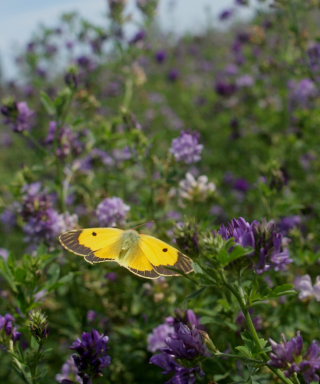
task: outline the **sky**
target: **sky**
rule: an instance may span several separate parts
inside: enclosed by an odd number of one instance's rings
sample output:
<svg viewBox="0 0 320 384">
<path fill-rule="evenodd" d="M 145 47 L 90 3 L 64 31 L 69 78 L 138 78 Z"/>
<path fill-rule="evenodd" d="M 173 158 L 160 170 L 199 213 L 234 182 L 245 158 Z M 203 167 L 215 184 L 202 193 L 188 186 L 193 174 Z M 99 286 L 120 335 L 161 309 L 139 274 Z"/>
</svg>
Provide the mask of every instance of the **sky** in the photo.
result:
<svg viewBox="0 0 320 384">
<path fill-rule="evenodd" d="M 0 0 L 0 50 L 1 64 L 6 77 L 14 75 L 13 57 L 18 53 L 18 49 L 23 46 L 25 42 L 29 40 L 37 25 L 41 23 L 51 26 L 53 26 L 59 15 L 65 12 L 77 11 L 91 21 L 102 21 L 107 11 L 106 0 Z M 218 23 L 217 16 L 222 10 L 230 7 L 234 4 L 234 0 L 160 0 L 158 15 L 160 25 L 167 30 L 173 31 L 177 33 L 182 33 L 186 31 L 194 31 L 199 30 L 209 23 L 209 20 L 214 23 Z M 128 0 L 128 12 L 135 12 L 134 0 Z"/>
</svg>

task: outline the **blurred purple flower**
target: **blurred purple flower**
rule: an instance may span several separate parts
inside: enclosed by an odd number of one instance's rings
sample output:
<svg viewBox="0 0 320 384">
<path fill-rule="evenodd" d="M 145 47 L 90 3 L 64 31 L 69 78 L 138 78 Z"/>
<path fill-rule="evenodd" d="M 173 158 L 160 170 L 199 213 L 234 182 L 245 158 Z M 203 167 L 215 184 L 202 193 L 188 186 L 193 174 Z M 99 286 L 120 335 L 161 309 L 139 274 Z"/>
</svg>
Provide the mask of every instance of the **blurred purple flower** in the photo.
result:
<svg viewBox="0 0 320 384">
<path fill-rule="evenodd" d="M 122 199 L 117 197 L 105 198 L 97 207 L 96 212 L 99 222 L 101 226 L 114 227 L 118 225 L 120 226 L 124 224 L 128 213 L 130 209 L 130 207 L 124 203 Z"/>
<path fill-rule="evenodd" d="M 21 333 L 17 331 L 17 329 L 15 326 L 15 321 L 14 317 L 10 314 L 3 315 L 5 316 L 0 315 L 0 333 L 4 333 L 8 337 L 14 342 L 18 341 L 21 337 Z"/>
<path fill-rule="evenodd" d="M 174 156 L 176 160 L 189 164 L 197 162 L 201 159 L 201 153 L 203 149 L 203 145 L 199 143 L 199 134 L 196 132 L 191 132 L 183 131 L 180 137 L 173 140 L 170 151 Z"/>
<path fill-rule="evenodd" d="M 236 319 L 236 324 L 239 326 L 240 330 L 244 330 L 246 326 L 246 320 L 243 312 L 241 310 L 238 315 Z M 263 321 L 262 317 L 258 315 L 259 316 L 252 316 L 252 320 L 254 325 L 256 329 L 257 330 L 259 331 L 263 329 Z M 255 310 L 251 309 L 249 311 L 251 315 L 253 315 Z"/>
<path fill-rule="evenodd" d="M 160 50 L 156 52 L 155 57 L 157 62 L 159 63 L 163 63 L 167 58 L 167 52 L 163 50 Z"/>
<path fill-rule="evenodd" d="M 8 250 L 4 248 L 0 248 L 0 256 L 3 260 L 7 261 L 9 256 L 9 252 Z"/>
<path fill-rule="evenodd" d="M 106 274 L 105 277 L 108 280 L 112 282 L 116 282 L 114 281 L 118 280 L 118 274 L 115 272 L 110 272 Z"/>
<path fill-rule="evenodd" d="M 56 380 L 61 384 L 74 384 L 75 381 L 81 384 L 83 383 L 81 378 L 77 374 L 77 368 L 72 357 L 70 357 L 63 365 L 60 373 L 55 376 Z"/>
<path fill-rule="evenodd" d="M 297 215 L 295 215 L 291 216 L 284 217 L 277 223 L 277 227 L 282 234 L 284 235 L 288 235 L 288 234 L 292 229 L 300 226 L 302 222 L 301 216 Z"/>
<path fill-rule="evenodd" d="M 45 140 L 45 144 L 50 146 L 56 142 L 56 154 L 59 158 L 63 159 L 71 155 L 77 156 L 83 152 L 84 146 L 82 140 L 82 136 L 86 135 L 86 131 L 79 132 L 75 132 L 69 127 L 65 127 L 59 128 L 57 123 L 55 121 L 51 121 L 49 124 L 48 134 Z"/>
<path fill-rule="evenodd" d="M 94 322 L 92 321 L 96 320 L 97 316 L 97 312 L 93 310 L 89 310 L 87 313 L 87 321 L 90 322 Z"/>
<path fill-rule="evenodd" d="M 251 75 L 245 74 L 247 75 L 243 75 L 237 78 L 236 83 L 236 85 L 240 88 L 252 87 L 254 84 L 254 79 Z"/>
<path fill-rule="evenodd" d="M 174 328 L 172 323 L 172 319 L 171 317 L 166 319 L 165 323 L 160 325 L 157 327 L 153 329 L 152 333 L 148 335 L 148 350 L 152 352 L 156 352 L 161 350 L 166 347 L 166 339 L 174 332 Z"/>
<path fill-rule="evenodd" d="M 27 102 L 19 102 L 15 103 L 11 103 L 7 105 L 3 105 L 1 108 L 1 112 L 5 117 L 5 124 L 10 125 L 14 132 L 21 133 L 25 131 L 29 131 L 31 129 L 33 121 L 34 113 L 28 106 Z"/>
<path fill-rule="evenodd" d="M 133 45 L 139 42 L 144 41 L 147 35 L 146 31 L 144 30 L 140 30 L 129 40 L 129 44 L 132 45 Z"/>
<path fill-rule="evenodd" d="M 283 334 L 282 337 L 282 343 L 276 343 L 274 340 L 270 339 L 270 343 L 273 351 L 270 354 L 271 359 L 268 363 L 274 367 L 284 369 L 286 376 L 290 377 L 295 373 L 300 373 L 308 384 L 314 381 L 319 381 L 320 359 L 320 345 L 317 341 L 313 341 L 306 353 L 302 355 L 303 347 L 303 338 L 298 331 L 297 336 L 288 341 L 287 342 Z"/>
<path fill-rule="evenodd" d="M 218 79 L 216 82 L 215 87 L 216 92 L 220 95 L 225 97 L 229 97 L 233 95 L 236 92 L 237 88 L 236 84 L 233 82 L 226 80 L 222 79 Z"/>
<path fill-rule="evenodd" d="M 172 82 L 174 82 L 179 78 L 180 74 L 180 72 L 176 69 L 171 69 L 168 74 L 168 80 Z"/>
<path fill-rule="evenodd" d="M 320 301 L 320 276 L 316 277 L 316 282 L 313 286 L 312 283 L 311 278 L 308 274 L 301 276 L 300 276 L 296 278 L 294 284 L 295 284 L 295 288 L 299 291 L 299 298 L 302 300 L 306 300 L 314 298 L 317 300 L 315 301 Z"/>
<path fill-rule="evenodd" d="M 317 43 L 312 44 L 309 48 L 307 52 L 309 59 L 310 66 L 312 70 L 316 72 L 319 71 L 320 67 L 320 43 L 317 42 Z"/>
<path fill-rule="evenodd" d="M 108 346 L 109 338 L 106 336 L 93 329 L 91 332 L 86 332 L 69 347 L 76 352 L 72 356 L 79 375 L 83 381 L 83 384 L 91 384 L 94 377 L 102 375 L 104 369 L 108 367 L 111 363 L 111 358 L 108 354 Z"/>
<path fill-rule="evenodd" d="M 220 18 L 218 19 L 222 21 L 230 19 L 233 16 L 234 12 L 234 11 L 231 7 L 230 9 L 226 9 L 221 12 L 218 17 Z"/>
<path fill-rule="evenodd" d="M 289 82 L 290 96 L 293 101 L 296 102 L 303 104 L 306 104 L 309 100 L 317 95 L 317 88 L 315 84 L 311 79 L 306 78 L 298 81 L 292 80 Z"/>
<path fill-rule="evenodd" d="M 59 234 L 67 230 L 73 229 L 77 226 L 78 215 L 66 213 L 60 215 L 54 207 L 55 200 L 53 195 L 48 194 L 42 187 L 41 183 L 37 182 L 25 186 L 24 189 L 25 194 L 21 205 L 18 210 L 18 212 L 21 216 L 24 223 L 23 229 L 26 234 L 26 240 L 33 245 L 38 245 L 41 241 L 45 241 L 50 244 L 56 241 Z"/>
<path fill-rule="evenodd" d="M 293 261 L 290 257 L 288 248 L 284 247 L 282 234 L 276 231 L 275 225 L 271 223 L 260 223 L 256 220 L 250 224 L 244 219 L 240 217 L 239 219 L 234 219 L 226 225 L 222 225 L 218 232 L 224 239 L 234 238 L 235 242 L 244 247 L 251 247 L 255 249 L 249 257 L 258 260 L 254 260 L 254 268 L 256 272 L 260 274 L 272 269 L 276 271 L 283 270 Z"/>
</svg>

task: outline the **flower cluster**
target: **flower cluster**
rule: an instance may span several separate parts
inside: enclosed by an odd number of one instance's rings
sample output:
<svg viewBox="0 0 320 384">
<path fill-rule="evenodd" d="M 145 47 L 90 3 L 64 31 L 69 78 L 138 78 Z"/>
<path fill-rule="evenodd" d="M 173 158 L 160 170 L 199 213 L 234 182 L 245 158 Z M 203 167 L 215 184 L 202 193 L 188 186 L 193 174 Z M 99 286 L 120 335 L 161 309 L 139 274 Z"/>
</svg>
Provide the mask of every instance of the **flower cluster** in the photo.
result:
<svg viewBox="0 0 320 384">
<path fill-rule="evenodd" d="M 68 213 L 60 214 L 58 212 L 54 207 L 55 196 L 44 191 L 40 182 L 36 182 L 25 186 L 23 191 L 24 195 L 23 201 L 21 205 L 18 209 L 24 223 L 23 229 L 26 235 L 26 240 L 30 243 L 36 245 L 42 241 L 50 243 L 54 242 L 60 233 L 73 228 L 77 225 L 77 215 L 72 215 Z"/>
<path fill-rule="evenodd" d="M 302 275 L 304 276 L 297 277 L 295 280 L 295 287 L 299 292 L 299 298 L 302 300 L 306 300 L 314 298 L 317 300 L 315 301 L 320 301 L 320 276 L 317 276 L 316 281 L 314 285 L 312 285 L 311 277 L 308 275 Z"/>
<path fill-rule="evenodd" d="M 197 162 L 201 159 L 201 154 L 203 149 L 203 145 L 199 143 L 199 137 L 198 133 L 194 132 L 189 132 L 183 131 L 181 136 L 177 138 L 172 141 L 172 145 L 170 150 L 173 155 L 177 161 L 189 164 Z"/>
<path fill-rule="evenodd" d="M 215 184 L 213 182 L 209 182 L 207 176 L 203 175 L 196 178 L 190 173 L 188 172 L 186 175 L 184 180 L 180 181 L 179 186 L 179 195 L 183 200 L 187 200 L 195 202 L 196 201 L 204 201 L 215 192 L 216 188 Z"/>
<path fill-rule="evenodd" d="M 6 104 L 1 107 L 1 112 L 5 119 L 5 123 L 11 127 L 14 132 L 21 133 L 25 131 L 30 131 L 33 121 L 34 113 L 28 106 L 27 102 L 16 102 Z"/>
<path fill-rule="evenodd" d="M 118 197 L 105 198 L 97 207 L 96 212 L 100 225 L 103 226 L 114 227 L 118 225 L 123 225 L 130 209 L 130 207 L 124 203 L 122 199 Z"/>
<path fill-rule="evenodd" d="M 86 332 L 82 334 L 81 338 L 77 339 L 71 346 L 70 349 L 74 350 L 75 354 L 72 355 L 77 371 L 78 376 L 82 379 L 83 384 L 88 384 L 92 383 L 92 379 L 97 376 L 102 375 L 104 369 L 108 367 L 111 363 L 111 358 L 108 354 L 108 346 L 109 338 L 106 336 L 93 329 L 91 332 Z"/>
<path fill-rule="evenodd" d="M 320 381 L 320 343 L 314 340 L 307 351 L 303 354 L 303 338 L 298 331 L 297 336 L 288 341 L 282 336 L 283 339 L 282 343 L 276 343 L 274 340 L 270 339 L 270 343 L 272 348 L 272 351 L 270 355 L 271 359 L 268 363 L 274 367 L 284 369 L 287 376 L 290 377 L 295 373 L 300 373 L 308 384 L 314 381 Z"/>
<path fill-rule="evenodd" d="M 226 225 L 222 225 L 218 232 L 224 239 L 234 238 L 236 243 L 244 247 L 250 247 L 254 249 L 250 256 L 254 262 L 254 267 L 257 273 L 263 273 L 271 269 L 277 271 L 286 269 L 288 264 L 289 264 L 293 261 L 290 257 L 288 248 L 284 244 L 282 233 L 276 231 L 275 225 L 271 223 L 259 223 L 258 221 L 254 221 L 250 224 L 242 217 L 234 219 Z"/>
<path fill-rule="evenodd" d="M 70 155 L 77 155 L 81 154 L 84 148 L 84 145 L 81 139 L 85 132 L 75 132 L 69 127 L 65 127 L 59 128 L 57 123 L 55 121 L 51 121 L 49 125 L 48 135 L 45 141 L 45 144 L 50 147 L 54 145 L 56 149 L 56 154 L 59 158 L 63 159 Z"/>
<path fill-rule="evenodd" d="M 176 384 L 185 383 L 192 384 L 196 382 L 198 375 L 205 375 L 199 366 L 194 360 L 200 357 L 204 357 L 210 355 L 204 341 L 204 332 L 198 318 L 192 310 L 187 310 L 184 317 L 178 316 L 175 318 L 168 318 L 164 324 L 157 327 L 149 337 L 149 349 L 154 351 L 157 349 L 161 352 L 153 356 L 150 360 L 151 363 L 157 365 L 163 369 L 163 374 L 172 374 L 172 377 L 168 383 Z M 189 362 L 188 367 L 180 363 L 185 360 Z M 194 362 L 193 367 L 189 366 L 191 362 Z"/>
<path fill-rule="evenodd" d="M 10 314 L 7 314 L 3 316 L 0 316 L 0 330 L 1 344 L 5 344 L 5 339 L 9 338 L 14 342 L 20 339 L 21 335 L 21 333 L 17 331 L 17 329 L 15 326 L 15 321 L 14 317 Z"/>
</svg>

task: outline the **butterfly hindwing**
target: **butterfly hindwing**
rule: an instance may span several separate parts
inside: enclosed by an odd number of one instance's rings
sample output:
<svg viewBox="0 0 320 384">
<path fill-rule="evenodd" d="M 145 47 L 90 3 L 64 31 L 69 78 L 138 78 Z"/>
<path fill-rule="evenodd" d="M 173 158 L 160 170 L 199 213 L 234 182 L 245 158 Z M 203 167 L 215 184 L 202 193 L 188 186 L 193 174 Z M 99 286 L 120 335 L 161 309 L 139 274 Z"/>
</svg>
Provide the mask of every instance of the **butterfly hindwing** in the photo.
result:
<svg viewBox="0 0 320 384">
<path fill-rule="evenodd" d="M 91 263 L 101 262 L 110 260 L 111 261 L 116 260 L 119 256 L 121 245 L 121 238 L 123 231 L 116 228 L 90 228 L 86 229 L 69 231 L 60 235 L 59 239 L 62 245 L 68 250 L 78 255 L 85 257 L 85 260 Z"/>
<path fill-rule="evenodd" d="M 180 251 L 166 243 L 154 237 L 147 235 L 140 234 L 141 240 L 140 238 L 139 246 L 149 261 L 152 265 L 156 273 L 163 276 L 176 276 L 180 274 L 172 269 L 167 269 L 171 267 L 175 269 L 179 270 L 184 273 L 189 273 L 193 271 L 192 263 L 191 259 L 180 252 Z"/>
<path fill-rule="evenodd" d="M 153 266 L 148 259 L 146 255 L 138 244 L 137 245 L 128 251 L 128 256 L 127 256 L 129 261 L 127 266 L 126 264 L 126 266 L 130 271 L 137 275 L 142 277 L 151 279 L 155 279 L 159 277 L 159 274 L 155 271 Z"/>
</svg>

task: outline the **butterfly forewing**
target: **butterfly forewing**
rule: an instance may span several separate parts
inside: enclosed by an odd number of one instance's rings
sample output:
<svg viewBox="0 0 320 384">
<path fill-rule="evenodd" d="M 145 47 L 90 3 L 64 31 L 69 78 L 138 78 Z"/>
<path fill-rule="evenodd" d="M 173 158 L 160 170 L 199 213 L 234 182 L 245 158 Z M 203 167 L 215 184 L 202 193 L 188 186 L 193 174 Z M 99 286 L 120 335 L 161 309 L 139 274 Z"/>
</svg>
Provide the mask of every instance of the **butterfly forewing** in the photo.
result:
<svg viewBox="0 0 320 384">
<path fill-rule="evenodd" d="M 67 232 L 60 235 L 59 239 L 62 245 L 68 250 L 79 255 L 88 257 L 88 259 L 93 259 L 93 255 L 98 258 L 113 260 L 118 257 L 121 246 L 121 238 L 123 231 L 115 228 L 88 228 L 90 229 L 76 230 Z"/>
</svg>

